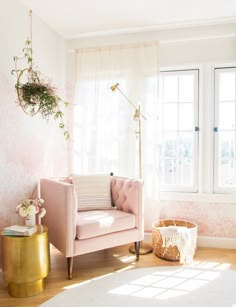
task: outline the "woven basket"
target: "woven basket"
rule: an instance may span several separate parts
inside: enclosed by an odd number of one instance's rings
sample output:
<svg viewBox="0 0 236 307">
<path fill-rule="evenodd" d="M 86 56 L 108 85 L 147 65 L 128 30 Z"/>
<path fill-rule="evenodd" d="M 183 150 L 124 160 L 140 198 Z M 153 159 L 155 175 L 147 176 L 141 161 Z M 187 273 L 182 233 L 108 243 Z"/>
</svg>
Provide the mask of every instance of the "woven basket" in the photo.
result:
<svg viewBox="0 0 236 307">
<path fill-rule="evenodd" d="M 161 232 L 161 227 L 176 226 L 184 226 L 192 229 L 191 234 L 191 238 L 193 246 L 194 252 L 195 255 L 196 244 L 197 230 L 197 226 L 195 223 L 184 220 L 161 220 L 158 222 L 153 222 L 152 227 L 152 242 L 153 252 L 159 257 L 168 260 L 175 261 L 179 261 L 180 259 L 180 253 L 177 247 L 178 246 L 173 246 L 163 247 L 163 242 Z"/>
</svg>

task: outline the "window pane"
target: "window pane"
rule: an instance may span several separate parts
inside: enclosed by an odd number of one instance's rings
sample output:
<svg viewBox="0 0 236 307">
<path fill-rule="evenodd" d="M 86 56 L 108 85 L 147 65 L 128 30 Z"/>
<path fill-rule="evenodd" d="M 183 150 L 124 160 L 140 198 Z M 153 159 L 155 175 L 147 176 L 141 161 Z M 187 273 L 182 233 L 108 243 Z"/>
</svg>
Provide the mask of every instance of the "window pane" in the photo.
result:
<svg viewBox="0 0 236 307">
<path fill-rule="evenodd" d="M 220 159 L 230 159 L 234 157 L 235 155 L 235 133 L 233 132 L 219 132 L 219 147 Z"/>
<path fill-rule="evenodd" d="M 165 133 L 163 136 L 163 140 L 161 149 L 161 159 L 160 163 L 161 167 L 161 181 L 165 183 L 167 185 L 171 185 L 176 183 L 176 170 L 177 150 L 177 133 Z"/>
<path fill-rule="evenodd" d="M 220 103 L 219 106 L 219 128 L 222 129 L 231 129 L 235 128 L 235 103 L 231 103 L 227 102 L 228 103 Z"/>
<path fill-rule="evenodd" d="M 193 130 L 194 124 L 193 109 L 193 105 L 190 103 L 184 103 L 180 104 L 179 105 L 179 129 L 182 130 Z"/>
<path fill-rule="evenodd" d="M 189 74 L 185 75 L 179 76 L 179 101 L 182 102 L 193 102 L 194 98 L 194 77 L 192 74 Z"/>
<path fill-rule="evenodd" d="M 176 134 L 169 134 L 165 135 L 165 139 L 162 148 L 161 162 L 162 170 L 162 175 L 163 175 L 162 179 L 167 185 L 174 184 L 178 183 L 187 186 L 193 184 L 193 148 L 194 142 L 192 133 L 181 133 L 180 135 Z"/>
<path fill-rule="evenodd" d="M 162 146 L 162 151 L 161 155 L 164 159 L 164 157 L 168 158 L 172 158 L 177 156 L 177 133 L 165 133 L 163 137 Z"/>
<path fill-rule="evenodd" d="M 192 185 L 193 183 L 193 171 L 194 167 L 193 162 L 193 149 L 194 143 L 193 134 L 191 133 L 182 133 L 180 136 L 180 146 L 179 144 L 180 150 L 179 149 L 180 154 L 179 158 L 180 172 L 180 180 L 181 184 L 186 185 Z"/>
<path fill-rule="evenodd" d="M 221 72 L 219 78 L 219 100 L 222 101 L 228 101 L 235 100 L 235 72 Z"/>
<path fill-rule="evenodd" d="M 167 159 L 163 158 L 165 159 L 161 159 L 161 181 L 166 183 L 164 184 L 166 185 L 173 185 L 177 183 L 176 172 L 176 160 L 174 159 Z"/>
<path fill-rule="evenodd" d="M 164 77 L 164 102 L 177 102 L 178 100 L 178 77 L 175 75 L 169 75 Z"/>
<path fill-rule="evenodd" d="M 219 149 L 220 155 L 218 164 L 219 170 L 219 185 L 222 186 L 231 186 L 236 184 L 235 179 L 235 133 L 233 132 L 222 132 L 220 133 L 219 134 Z"/>
<path fill-rule="evenodd" d="M 163 118 L 164 130 L 177 130 L 178 128 L 178 105 L 173 103 L 168 103 L 170 104 L 165 104 L 163 110 Z"/>
<path fill-rule="evenodd" d="M 219 185 L 222 187 L 234 187 L 235 185 L 235 160 L 227 160 L 221 159 L 219 165 Z"/>
</svg>

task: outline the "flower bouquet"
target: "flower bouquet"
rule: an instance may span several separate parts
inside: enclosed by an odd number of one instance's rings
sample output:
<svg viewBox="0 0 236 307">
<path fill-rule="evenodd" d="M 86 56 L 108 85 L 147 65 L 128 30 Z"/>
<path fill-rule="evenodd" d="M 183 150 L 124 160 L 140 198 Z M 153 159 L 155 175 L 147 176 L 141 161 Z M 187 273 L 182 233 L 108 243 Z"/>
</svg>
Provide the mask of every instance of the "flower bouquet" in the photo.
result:
<svg viewBox="0 0 236 307">
<path fill-rule="evenodd" d="M 34 199 L 27 199 L 25 200 L 16 207 L 16 211 L 20 216 L 25 218 L 26 225 L 30 226 L 34 226 L 36 223 L 36 215 L 38 215 L 38 224 L 41 224 L 41 218 L 45 216 L 46 212 L 46 209 L 41 207 L 41 206 L 44 202 L 45 201 L 41 198 L 38 198 Z"/>
</svg>

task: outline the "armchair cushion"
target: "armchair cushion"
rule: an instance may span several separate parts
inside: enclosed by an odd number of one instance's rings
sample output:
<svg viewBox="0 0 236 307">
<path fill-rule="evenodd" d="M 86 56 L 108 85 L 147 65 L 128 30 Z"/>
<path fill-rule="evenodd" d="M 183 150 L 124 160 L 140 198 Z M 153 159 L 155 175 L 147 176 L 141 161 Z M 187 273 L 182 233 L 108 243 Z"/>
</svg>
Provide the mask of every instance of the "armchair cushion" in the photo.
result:
<svg viewBox="0 0 236 307">
<path fill-rule="evenodd" d="M 74 186 L 77 204 L 77 210 L 80 211 L 96 210 L 103 209 L 112 209 L 111 198 L 110 183 L 110 179 L 111 180 L 109 175 L 72 175 L 71 177 Z"/>
<path fill-rule="evenodd" d="M 135 228 L 135 215 L 133 214 L 124 212 L 119 210 L 112 209 L 110 210 L 105 210 L 87 211 L 77 213 L 77 217 L 76 234 L 77 239 L 86 239 L 111 233 L 130 229 Z"/>
</svg>

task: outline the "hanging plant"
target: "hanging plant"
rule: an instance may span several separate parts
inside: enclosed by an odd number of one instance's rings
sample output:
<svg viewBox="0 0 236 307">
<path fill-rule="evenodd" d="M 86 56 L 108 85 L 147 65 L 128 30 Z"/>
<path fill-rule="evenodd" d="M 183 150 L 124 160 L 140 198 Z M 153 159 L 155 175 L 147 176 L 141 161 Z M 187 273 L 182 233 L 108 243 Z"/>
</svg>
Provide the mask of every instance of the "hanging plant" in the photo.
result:
<svg viewBox="0 0 236 307">
<path fill-rule="evenodd" d="M 25 113 L 32 116 L 39 114 L 44 118 L 48 120 L 49 118 L 53 117 L 54 119 L 59 121 L 59 128 L 64 130 L 64 135 L 67 140 L 69 140 L 70 136 L 69 132 L 65 129 L 65 125 L 63 120 L 64 114 L 61 109 L 62 105 L 68 107 L 68 102 L 64 102 L 56 93 L 56 89 L 49 80 L 42 76 L 40 72 L 38 67 L 34 68 L 33 65 L 33 59 L 32 40 L 27 39 L 25 45 L 23 49 L 24 56 L 20 58 L 16 56 L 14 58 L 15 65 L 15 69 L 12 70 L 12 74 L 16 77 L 16 82 L 15 86 L 17 94 L 17 102 Z M 21 69 L 18 68 L 18 62 L 23 60 L 27 62 L 29 67 Z M 31 16 L 31 10 L 30 12 L 30 18 Z"/>
</svg>

